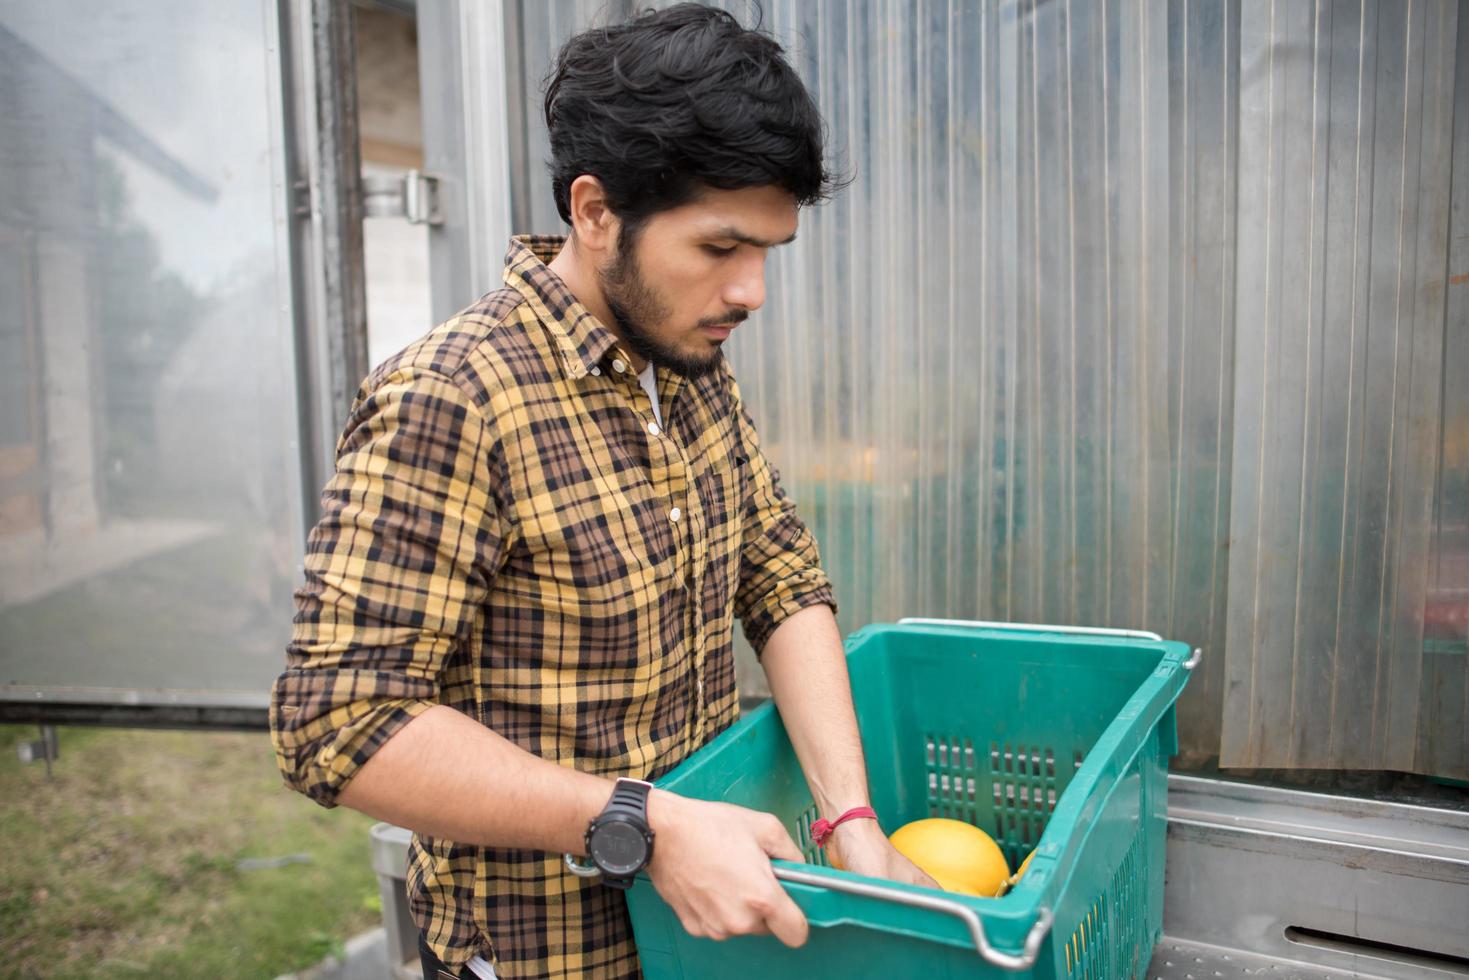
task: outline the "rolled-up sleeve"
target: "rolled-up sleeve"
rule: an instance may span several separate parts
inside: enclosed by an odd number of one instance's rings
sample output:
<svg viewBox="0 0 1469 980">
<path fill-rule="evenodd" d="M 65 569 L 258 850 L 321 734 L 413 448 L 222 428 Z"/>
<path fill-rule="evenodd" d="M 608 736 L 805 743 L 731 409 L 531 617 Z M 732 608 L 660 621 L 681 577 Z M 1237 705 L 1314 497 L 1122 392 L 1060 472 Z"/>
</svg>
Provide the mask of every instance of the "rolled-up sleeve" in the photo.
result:
<svg viewBox="0 0 1469 980">
<path fill-rule="evenodd" d="M 735 597 L 735 610 L 751 647 L 759 655 L 773 632 L 791 615 L 811 605 L 825 604 L 837 610 L 832 586 L 821 565 L 817 540 L 797 515 L 796 507 L 780 487 L 779 474 L 762 453 L 755 427 L 739 396 L 738 387 L 730 380 L 735 402 L 735 421 L 749 470 L 748 490 L 744 502 L 739 586 Z"/>
<path fill-rule="evenodd" d="M 486 418 L 452 379 L 430 371 L 399 368 L 360 393 L 337 448 L 336 472 L 322 495 L 322 515 L 307 540 L 304 586 L 296 593 L 296 615 L 284 671 L 273 685 L 270 720 L 277 762 L 288 785 L 330 808 L 353 775 L 394 732 L 437 702 L 440 667 L 468 633 L 503 555 L 507 533 L 496 498 L 496 447 Z"/>
</svg>

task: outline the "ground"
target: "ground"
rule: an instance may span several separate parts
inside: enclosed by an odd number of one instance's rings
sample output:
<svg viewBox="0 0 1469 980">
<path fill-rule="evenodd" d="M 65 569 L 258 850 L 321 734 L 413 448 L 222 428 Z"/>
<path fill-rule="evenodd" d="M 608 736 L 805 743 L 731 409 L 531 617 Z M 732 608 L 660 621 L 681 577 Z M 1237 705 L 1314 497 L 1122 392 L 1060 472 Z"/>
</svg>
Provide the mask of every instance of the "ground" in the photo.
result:
<svg viewBox="0 0 1469 980">
<path fill-rule="evenodd" d="M 344 939 L 379 922 L 376 878 L 369 860 L 369 818 L 345 809 L 326 810 L 283 787 L 265 734 L 60 729 L 60 756 L 49 779 L 42 763 L 20 764 L 15 746 L 39 736 L 37 728 L 0 725 L 0 978 L 102 978 L 157 977 L 268 978 L 309 965 L 335 949 Z M 309 854 L 309 860 L 252 868 L 238 862 Z"/>
</svg>

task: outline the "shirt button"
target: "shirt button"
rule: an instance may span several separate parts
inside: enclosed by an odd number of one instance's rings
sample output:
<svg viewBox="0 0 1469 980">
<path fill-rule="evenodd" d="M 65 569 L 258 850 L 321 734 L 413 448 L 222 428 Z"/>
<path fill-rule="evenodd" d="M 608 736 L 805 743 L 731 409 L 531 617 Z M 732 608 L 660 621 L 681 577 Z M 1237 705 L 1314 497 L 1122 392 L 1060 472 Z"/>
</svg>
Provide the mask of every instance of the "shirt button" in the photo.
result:
<svg viewBox="0 0 1469 980">
<path fill-rule="evenodd" d="M 669 515 L 670 520 L 674 522 L 679 521 L 682 515 L 681 509 L 675 506 L 670 510 Z"/>
<path fill-rule="evenodd" d="M 600 376 L 601 374 L 600 367 L 594 366 L 590 369 L 590 373 L 595 376 Z"/>
<path fill-rule="evenodd" d="M 657 436 L 660 434 L 661 430 L 659 426 L 656 422 L 648 423 L 648 431 L 650 435 Z"/>
<path fill-rule="evenodd" d="M 625 372 L 627 365 L 620 359 L 613 359 L 612 366 L 614 371 L 620 374 Z"/>
</svg>

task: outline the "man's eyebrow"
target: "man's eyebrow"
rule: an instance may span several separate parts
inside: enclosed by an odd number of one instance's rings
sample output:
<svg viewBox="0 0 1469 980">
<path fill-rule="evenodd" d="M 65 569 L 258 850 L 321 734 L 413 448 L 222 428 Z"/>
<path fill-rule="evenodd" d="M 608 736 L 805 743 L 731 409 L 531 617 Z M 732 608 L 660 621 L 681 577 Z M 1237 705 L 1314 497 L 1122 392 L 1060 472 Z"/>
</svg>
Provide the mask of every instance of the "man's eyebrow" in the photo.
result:
<svg viewBox="0 0 1469 980">
<path fill-rule="evenodd" d="M 791 243 L 797 238 L 795 231 L 783 241 L 772 242 L 748 235 L 730 226 L 725 226 L 710 233 L 708 237 L 719 239 L 728 239 L 760 248 L 770 248 Z"/>
</svg>

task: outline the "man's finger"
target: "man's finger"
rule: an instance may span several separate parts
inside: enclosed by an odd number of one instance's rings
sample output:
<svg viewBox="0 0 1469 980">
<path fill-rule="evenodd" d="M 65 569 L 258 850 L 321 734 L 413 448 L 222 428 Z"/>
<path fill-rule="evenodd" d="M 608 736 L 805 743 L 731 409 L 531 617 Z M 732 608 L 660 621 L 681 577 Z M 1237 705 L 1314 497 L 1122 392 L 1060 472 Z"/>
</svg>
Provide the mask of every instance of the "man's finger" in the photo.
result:
<svg viewBox="0 0 1469 980">
<path fill-rule="evenodd" d="M 788 947 L 799 947 L 805 943 L 809 935 L 809 924 L 800 909 L 777 882 L 776 886 L 780 893 L 773 905 L 771 913 L 765 918 L 771 933 Z"/>
<path fill-rule="evenodd" d="M 783 825 L 777 825 L 769 830 L 764 836 L 761 842 L 768 856 L 798 863 L 804 863 L 806 859 Z"/>
<path fill-rule="evenodd" d="M 915 867 L 914 883 L 923 887 L 942 890 L 936 879 L 927 873 Z"/>
<path fill-rule="evenodd" d="M 925 887 L 943 890 L 937 882 L 930 874 L 920 868 L 904 855 L 901 859 L 901 865 L 912 883 Z"/>
</svg>

